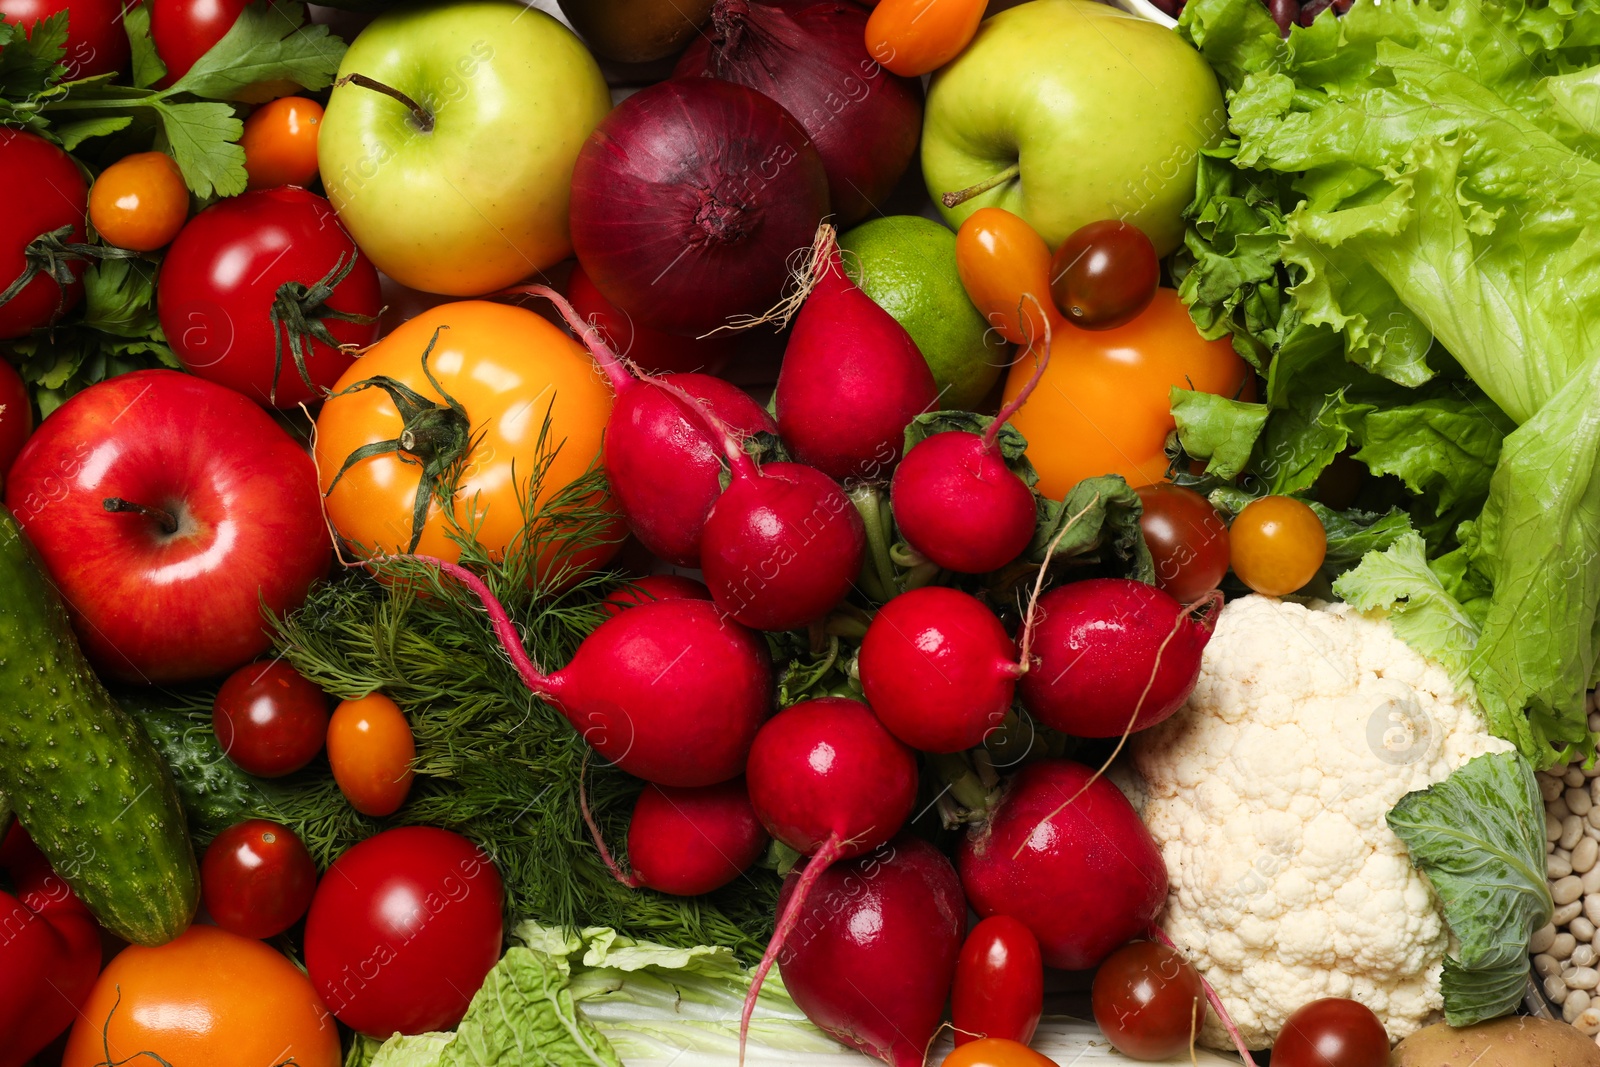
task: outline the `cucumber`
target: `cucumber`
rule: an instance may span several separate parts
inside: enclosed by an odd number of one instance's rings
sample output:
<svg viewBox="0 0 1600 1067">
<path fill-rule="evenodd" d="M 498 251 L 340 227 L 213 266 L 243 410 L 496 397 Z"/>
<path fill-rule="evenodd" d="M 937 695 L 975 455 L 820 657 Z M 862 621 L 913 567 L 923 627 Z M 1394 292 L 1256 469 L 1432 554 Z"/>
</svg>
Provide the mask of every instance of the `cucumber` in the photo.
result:
<svg viewBox="0 0 1600 1067">
<path fill-rule="evenodd" d="M 91 669 L 70 626 L 64 606 L 34 550 L 7 509 L 0 507 L 0 788 L 40 849 L 107 930 L 135 944 L 161 945 L 182 933 L 194 919 L 200 895 L 197 866 L 171 773 L 141 728 L 112 698 Z"/>
<path fill-rule="evenodd" d="M 255 816 L 262 805 L 262 786 L 225 756 L 214 733 L 210 700 L 202 702 L 185 696 L 153 690 L 118 693 L 118 699 L 141 725 L 172 772 L 191 835 L 197 847 L 207 845 L 220 831 Z"/>
</svg>

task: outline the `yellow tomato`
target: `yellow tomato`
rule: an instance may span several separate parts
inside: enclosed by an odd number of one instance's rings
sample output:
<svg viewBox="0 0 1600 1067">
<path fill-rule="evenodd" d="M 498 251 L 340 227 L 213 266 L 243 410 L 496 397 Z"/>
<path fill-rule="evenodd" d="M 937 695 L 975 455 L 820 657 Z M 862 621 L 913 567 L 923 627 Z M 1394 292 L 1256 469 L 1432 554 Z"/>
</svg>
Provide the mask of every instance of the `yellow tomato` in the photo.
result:
<svg viewBox="0 0 1600 1067">
<path fill-rule="evenodd" d="M 362 557 L 411 551 L 456 561 L 460 549 L 447 535 L 451 522 L 436 492 L 427 503 L 426 517 L 413 549 L 415 508 L 424 465 L 458 452 L 462 460 L 451 508 L 455 522 L 466 528 L 497 558 L 524 532 L 524 513 L 518 499 L 544 458 L 559 447 L 544 473 L 532 506 L 538 509 L 599 462 L 602 435 L 612 407 L 612 394 L 584 349 L 548 321 L 526 309 L 482 301 L 462 301 L 431 308 L 403 324 L 358 359 L 338 383 L 318 418 L 315 453 L 329 518 L 340 536 Z M 559 564 L 596 567 L 615 555 L 621 534 L 606 544 L 574 553 L 551 546 L 540 555 L 540 572 L 548 574 Z M 426 413 L 407 424 L 389 391 L 375 384 L 354 388 L 381 375 L 398 382 L 426 403 Z M 398 442 L 399 449 L 369 454 L 340 471 L 357 450 L 384 442 Z M 436 336 L 426 364 L 434 382 L 424 373 L 423 356 Z M 463 414 L 454 416 L 445 394 Z M 540 442 L 548 419 L 549 429 L 542 451 Z"/>
<path fill-rule="evenodd" d="M 1081 479 L 1111 473 L 1120 474 L 1134 487 L 1160 482 L 1166 473 L 1165 440 L 1175 424 L 1169 407 L 1172 386 L 1234 397 L 1254 397 L 1249 368 L 1233 350 L 1228 338 L 1210 342 L 1201 337 L 1174 289 L 1159 288 L 1150 306 L 1129 324 L 1111 330 L 1087 331 L 1065 323 L 1054 327 L 1050 362 L 1037 388 L 1011 422 L 1028 440 L 1028 457 L 1040 475 L 1039 492 L 1059 500 Z M 1035 360 L 1028 358 L 1015 361 L 1005 383 L 1004 398 L 1008 404 L 1035 373 Z"/>
</svg>

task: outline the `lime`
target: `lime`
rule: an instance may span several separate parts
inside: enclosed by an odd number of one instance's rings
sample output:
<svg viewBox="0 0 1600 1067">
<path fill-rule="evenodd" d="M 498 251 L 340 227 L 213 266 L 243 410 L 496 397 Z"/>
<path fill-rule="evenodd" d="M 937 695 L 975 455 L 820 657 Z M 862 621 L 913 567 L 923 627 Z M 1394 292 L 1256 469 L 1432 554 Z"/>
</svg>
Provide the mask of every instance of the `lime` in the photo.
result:
<svg viewBox="0 0 1600 1067">
<path fill-rule="evenodd" d="M 843 233 L 839 240 L 848 274 L 879 305 L 889 312 L 911 335 L 928 364 L 941 391 L 939 409 L 971 409 L 982 401 L 1007 363 L 1007 343 L 988 329 L 984 320 L 967 296 L 957 272 L 954 233 L 942 224 L 919 216 L 902 215 L 877 218 Z"/>
</svg>

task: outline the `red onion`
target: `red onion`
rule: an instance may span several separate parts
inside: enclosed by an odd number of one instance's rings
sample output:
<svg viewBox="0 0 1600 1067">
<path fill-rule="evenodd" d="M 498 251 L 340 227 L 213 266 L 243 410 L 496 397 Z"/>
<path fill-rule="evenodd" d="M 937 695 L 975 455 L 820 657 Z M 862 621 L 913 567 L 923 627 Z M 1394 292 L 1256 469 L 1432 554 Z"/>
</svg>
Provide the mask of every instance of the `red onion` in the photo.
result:
<svg viewBox="0 0 1600 1067">
<path fill-rule="evenodd" d="M 663 332 L 698 336 L 726 323 L 732 316 L 761 314 L 777 302 L 789 280 L 788 257 L 811 245 L 816 227 L 828 210 L 827 176 L 820 157 L 802 127 L 777 103 L 750 88 L 721 80 L 676 78 L 646 88 L 623 101 L 597 128 L 579 152 L 572 179 L 571 232 L 578 259 L 602 295 L 636 322 Z"/>
<path fill-rule="evenodd" d="M 749 86 L 779 102 L 800 122 L 815 143 L 827 170 L 832 204 L 841 227 L 861 220 L 891 193 L 919 146 L 923 96 L 920 81 L 891 74 L 867 55 L 864 33 L 869 9 L 847 0 L 717 0 L 712 14 L 712 36 L 695 38 L 674 69 L 677 76 L 705 75 Z"/>
<path fill-rule="evenodd" d="M 689 372 L 718 373 L 734 355 L 738 342 L 737 335 L 725 331 L 703 339 L 660 332 L 638 324 L 608 301 L 591 280 L 580 263 L 574 266 L 567 288 L 567 297 L 578 315 L 595 326 L 613 351 L 647 373 L 676 373 Z"/>
</svg>

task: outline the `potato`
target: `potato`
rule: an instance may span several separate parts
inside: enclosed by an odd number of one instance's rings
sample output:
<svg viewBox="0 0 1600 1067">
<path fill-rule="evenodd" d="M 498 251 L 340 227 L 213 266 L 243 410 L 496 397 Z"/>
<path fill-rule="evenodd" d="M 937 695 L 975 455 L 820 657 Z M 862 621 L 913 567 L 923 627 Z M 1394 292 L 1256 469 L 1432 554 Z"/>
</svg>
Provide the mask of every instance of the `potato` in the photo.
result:
<svg viewBox="0 0 1600 1067">
<path fill-rule="evenodd" d="M 1391 1053 L 1391 1067 L 1600 1067 L 1600 1049 L 1593 1040 L 1565 1023 L 1530 1017 L 1511 1016 L 1457 1030 L 1442 1022 L 1428 1027 L 1401 1042 Z"/>
</svg>

